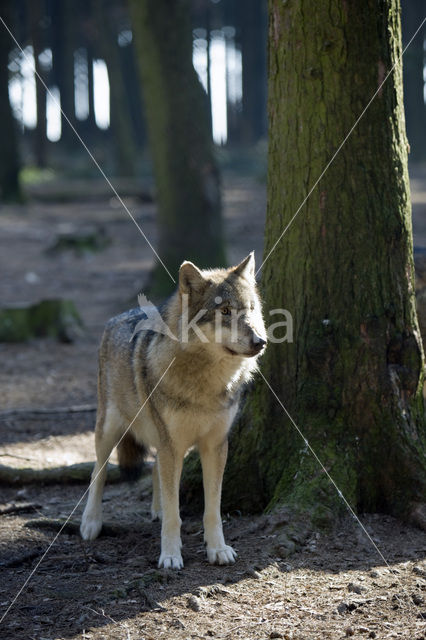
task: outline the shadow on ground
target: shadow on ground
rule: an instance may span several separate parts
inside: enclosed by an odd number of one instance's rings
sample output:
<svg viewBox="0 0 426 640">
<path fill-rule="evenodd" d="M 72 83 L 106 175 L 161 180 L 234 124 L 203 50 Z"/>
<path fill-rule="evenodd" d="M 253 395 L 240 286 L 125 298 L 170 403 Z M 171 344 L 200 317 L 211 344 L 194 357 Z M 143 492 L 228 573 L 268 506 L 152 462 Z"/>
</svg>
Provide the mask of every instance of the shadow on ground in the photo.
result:
<svg viewBox="0 0 426 640">
<path fill-rule="evenodd" d="M 36 508 L 31 513 L 3 515 L 0 530 L 0 599 L 2 615 L 32 572 L 36 570 L 2 623 L 4 636 L 9 639 L 36 638 L 125 638 L 123 629 L 142 630 L 147 625 L 160 632 L 163 624 L 174 629 L 173 635 L 189 637 L 187 616 L 195 616 L 200 622 L 204 608 L 204 633 L 192 637 L 208 637 L 215 624 L 215 611 L 233 609 L 230 621 L 241 612 L 241 591 L 246 594 L 243 609 L 247 608 L 247 594 L 253 595 L 250 611 L 274 612 L 266 607 L 277 598 L 282 604 L 284 595 L 300 607 L 300 601 L 288 587 L 289 580 L 303 586 L 305 598 L 309 587 L 320 579 L 327 593 L 341 597 L 334 610 L 341 617 L 337 607 L 369 608 L 385 602 L 368 598 L 366 584 L 381 576 L 385 593 L 392 591 L 404 598 L 405 588 L 397 575 L 407 570 L 414 581 L 409 587 L 410 599 L 417 580 L 425 582 L 426 568 L 419 568 L 426 556 L 425 534 L 386 516 L 368 515 L 361 519 L 395 574 L 391 573 L 356 521 L 350 518 L 340 523 L 334 532 L 323 536 L 310 535 L 295 553 L 284 558 L 277 541 L 286 527 L 276 527 L 279 520 L 266 516 L 227 515 L 224 526 L 226 539 L 238 550 L 238 560 L 235 565 L 223 567 L 210 566 L 207 562 L 203 545 L 201 519 L 183 514 L 183 544 L 184 570 L 175 572 L 156 569 L 160 546 L 160 524 L 149 522 L 150 492 L 146 482 L 142 496 L 137 485 L 120 484 L 107 487 L 105 495 L 105 520 L 109 525 L 110 535 L 103 535 L 93 542 L 83 542 L 76 533 L 62 533 L 38 566 L 43 554 L 56 535 L 51 531 L 25 526 L 39 516 L 54 518 L 67 516 L 85 491 L 80 487 L 68 487 L 65 495 L 60 487 L 29 487 L 19 492 L 9 489 L 6 498 L 16 504 L 23 500 Z M 262 606 L 253 594 L 262 582 L 269 595 Z M 347 601 L 348 575 L 358 584 L 351 593 L 352 601 Z M 313 610 L 320 609 L 312 600 Z M 76 513 L 82 513 L 82 502 Z"/>
</svg>

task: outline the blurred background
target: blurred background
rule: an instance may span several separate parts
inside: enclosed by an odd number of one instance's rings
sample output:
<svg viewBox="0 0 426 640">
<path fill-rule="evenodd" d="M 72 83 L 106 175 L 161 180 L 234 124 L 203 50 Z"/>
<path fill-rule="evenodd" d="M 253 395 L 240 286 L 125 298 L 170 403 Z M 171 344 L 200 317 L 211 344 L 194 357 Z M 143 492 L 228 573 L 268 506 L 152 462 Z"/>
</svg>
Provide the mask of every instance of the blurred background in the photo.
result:
<svg viewBox="0 0 426 640">
<path fill-rule="evenodd" d="M 152 174 L 148 148 L 147 126 L 143 106 L 143 89 L 138 71 L 138 57 L 128 3 L 124 0 L 101 1 L 87 0 L 15 0 L 9 4 L 10 28 L 22 48 L 22 52 L 3 28 L 1 37 L 8 41 L 9 98 L 18 127 L 18 141 L 24 189 L 38 181 L 63 177 L 98 178 L 99 173 L 62 114 L 61 108 L 108 175 L 150 179 Z M 222 167 L 231 166 L 244 170 L 252 169 L 255 162 L 260 178 L 265 170 L 266 135 L 267 128 L 266 101 L 267 70 L 266 66 L 267 6 L 266 0 L 193 0 L 189 6 L 192 31 L 192 61 L 204 90 L 208 96 L 212 135 Z M 49 92 L 35 78 L 34 67 L 47 85 Z M 163 38 L 169 38 L 165 24 Z"/>
<path fill-rule="evenodd" d="M 3 26 L 1 36 L 8 53 L 8 92 L 13 115 L 17 122 L 18 142 L 24 187 L 45 177 L 99 177 L 98 172 L 61 112 L 61 108 L 107 173 L 116 176 L 151 176 L 147 131 L 143 106 L 143 89 L 137 67 L 138 63 L 130 13 L 127 0 L 3 0 L 1 6 L 7 11 L 8 25 L 23 51 L 15 44 Z M 267 119 L 266 106 L 267 82 L 266 54 L 267 34 L 267 0 L 192 0 L 189 4 L 192 33 L 192 61 L 209 101 L 212 135 L 222 165 L 243 169 L 253 168 L 253 156 L 246 153 L 257 147 L 256 165 L 266 150 Z M 426 161 L 426 134 L 424 44 L 424 36 L 415 38 L 404 58 L 404 83 L 407 129 L 411 147 L 411 160 Z M 423 17 L 424 6 L 422 0 L 402 0 L 403 40 L 407 42 Z M 34 68 L 48 87 L 48 92 L 36 79 Z M 164 39 L 169 38 L 165 24 Z"/>
</svg>

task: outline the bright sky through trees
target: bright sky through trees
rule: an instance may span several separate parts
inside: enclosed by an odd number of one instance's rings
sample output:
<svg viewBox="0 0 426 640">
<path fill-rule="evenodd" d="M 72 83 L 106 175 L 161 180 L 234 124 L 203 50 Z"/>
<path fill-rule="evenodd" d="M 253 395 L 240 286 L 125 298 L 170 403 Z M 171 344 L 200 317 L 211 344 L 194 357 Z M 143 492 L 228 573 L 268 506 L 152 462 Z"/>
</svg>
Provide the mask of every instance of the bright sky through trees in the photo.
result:
<svg viewBox="0 0 426 640">
<path fill-rule="evenodd" d="M 211 32 L 210 45 L 210 79 L 212 114 L 212 130 L 214 142 L 219 145 L 227 143 L 227 100 L 236 105 L 242 98 L 242 66 L 241 53 L 235 46 L 233 29 L 229 27 Z M 12 53 L 9 67 L 12 73 L 9 85 L 9 93 L 14 115 L 24 128 L 34 129 L 37 123 L 33 48 L 28 46 L 23 54 L 16 51 Z M 96 58 L 93 62 L 94 97 L 95 120 L 99 129 L 108 129 L 110 122 L 109 84 L 107 67 L 103 60 Z M 74 51 L 75 112 L 78 120 L 84 120 L 89 116 L 87 52 L 83 47 Z M 207 92 L 208 50 L 205 30 L 199 28 L 194 35 L 193 62 L 203 87 Z M 53 142 L 59 140 L 61 136 L 60 95 L 57 87 L 50 87 L 53 97 L 47 95 L 47 138 Z M 39 57 L 47 72 L 52 66 L 52 51 L 46 48 Z M 127 31 L 119 36 L 119 45 L 124 46 L 131 42 L 131 32 Z"/>
</svg>

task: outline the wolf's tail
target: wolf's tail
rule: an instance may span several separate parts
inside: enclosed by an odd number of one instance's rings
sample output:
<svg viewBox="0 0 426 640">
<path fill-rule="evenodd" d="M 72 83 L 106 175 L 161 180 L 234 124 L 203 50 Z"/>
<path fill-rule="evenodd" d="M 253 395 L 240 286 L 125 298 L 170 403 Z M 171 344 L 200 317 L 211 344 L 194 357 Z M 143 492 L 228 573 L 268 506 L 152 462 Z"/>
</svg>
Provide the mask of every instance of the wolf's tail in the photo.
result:
<svg viewBox="0 0 426 640">
<path fill-rule="evenodd" d="M 141 476 L 146 450 L 144 446 L 136 441 L 132 433 L 127 432 L 117 447 L 118 460 L 121 474 L 124 479 L 130 481 L 136 481 Z"/>
</svg>

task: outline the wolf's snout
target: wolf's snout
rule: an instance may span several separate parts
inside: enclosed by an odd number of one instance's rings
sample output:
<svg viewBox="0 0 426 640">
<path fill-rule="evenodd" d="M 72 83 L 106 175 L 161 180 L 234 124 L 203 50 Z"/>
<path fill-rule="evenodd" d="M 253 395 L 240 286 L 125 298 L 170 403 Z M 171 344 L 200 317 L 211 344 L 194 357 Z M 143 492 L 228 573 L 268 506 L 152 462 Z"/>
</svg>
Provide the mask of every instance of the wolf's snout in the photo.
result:
<svg viewBox="0 0 426 640">
<path fill-rule="evenodd" d="M 252 339 L 253 349 L 257 351 L 255 352 L 260 352 L 264 347 L 266 344 L 266 340 L 262 338 L 255 333 L 254 332 Z"/>
</svg>

